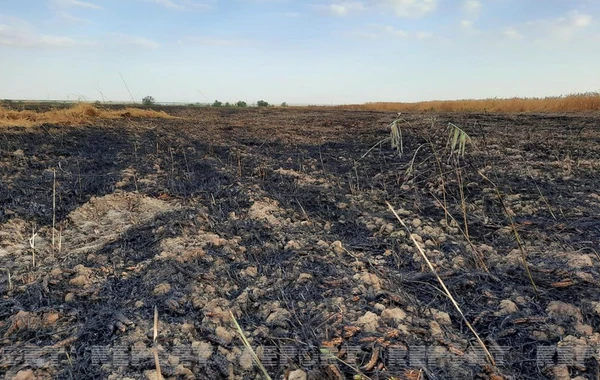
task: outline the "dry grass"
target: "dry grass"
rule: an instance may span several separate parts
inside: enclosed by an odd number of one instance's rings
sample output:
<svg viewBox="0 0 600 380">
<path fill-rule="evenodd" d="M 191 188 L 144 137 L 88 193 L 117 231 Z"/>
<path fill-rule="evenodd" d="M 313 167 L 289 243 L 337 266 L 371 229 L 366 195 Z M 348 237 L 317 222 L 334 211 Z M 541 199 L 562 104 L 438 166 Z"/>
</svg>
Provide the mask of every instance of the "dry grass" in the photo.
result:
<svg viewBox="0 0 600 380">
<path fill-rule="evenodd" d="M 0 127 L 5 126 L 21 126 L 28 127 L 46 124 L 75 125 L 82 125 L 91 123 L 98 119 L 142 118 L 173 118 L 164 111 L 156 111 L 149 109 L 144 109 L 128 107 L 120 110 L 111 110 L 98 108 L 88 103 L 79 103 L 70 108 L 49 110 L 41 112 L 29 110 L 10 110 L 0 107 Z"/>
<path fill-rule="evenodd" d="M 252 348 L 243 331 L 232 311 L 230 311 L 230 316 L 241 338 L 244 345 L 249 351 L 252 358 L 256 365 L 258 366 L 266 380 L 270 380 L 272 379 L 264 366 Z"/>
<path fill-rule="evenodd" d="M 445 101 L 428 101 L 411 103 L 391 102 L 381 102 L 339 106 L 344 109 L 389 111 L 400 112 L 421 112 L 425 111 L 446 112 L 492 112 L 507 113 L 530 112 L 567 112 L 596 111 L 600 110 L 600 92 L 590 92 L 588 93 L 574 94 L 563 96 L 539 98 L 513 98 L 503 99 L 499 98 L 485 99 L 472 99 Z"/>
<path fill-rule="evenodd" d="M 469 321 L 467 319 L 462 310 L 442 279 L 439 275 L 423 249 L 416 240 L 407 226 L 397 213 L 391 204 L 386 201 L 386 203 L 389 209 L 408 233 L 411 240 L 438 281 L 447 297 L 448 297 L 459 314 L 465 324 L 474 335 L 485 353 L 487 358 L 492 366 L 496 366 L 495 360 L 487 348 L 485 344 Z"/>
</svg>

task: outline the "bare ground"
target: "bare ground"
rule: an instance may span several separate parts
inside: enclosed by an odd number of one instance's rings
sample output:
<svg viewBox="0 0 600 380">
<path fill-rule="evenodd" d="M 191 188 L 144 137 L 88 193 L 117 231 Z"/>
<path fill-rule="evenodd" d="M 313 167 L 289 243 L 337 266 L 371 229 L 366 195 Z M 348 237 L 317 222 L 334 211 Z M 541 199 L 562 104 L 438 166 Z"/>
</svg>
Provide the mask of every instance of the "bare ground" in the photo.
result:
<svg viewBox="0 0 600 380">
<path fill-rule="evenodd" d="M 394 113 L 313 109 L 177 109 L 180 119 L 107 121 L 84 127 L 50 126 L 0 129 L 0 371 L 9 379 L 157 378 L 152 354 L 154 309 L 158 310 L 158 347 L 162 376 L 175 379 L 262 378 L 232 321 L 230 311 L 273 378 L 352 378 L 359 372 L 364 378 L 449 379 L 453 378 L 598 379 L 600 343 L 600 128 L 598 114 L 535 115 L 461 114 L 408 114 L 402 124 L 404 155 L 398 155 L 386 140 Z M 475 339 L 397 220 L 384 202 L 393 205 L 496 360 L 487 361 Z M 463 159 L 449 158 L 447 122 L 461 126 L 472 138 Z"/>
</svg>

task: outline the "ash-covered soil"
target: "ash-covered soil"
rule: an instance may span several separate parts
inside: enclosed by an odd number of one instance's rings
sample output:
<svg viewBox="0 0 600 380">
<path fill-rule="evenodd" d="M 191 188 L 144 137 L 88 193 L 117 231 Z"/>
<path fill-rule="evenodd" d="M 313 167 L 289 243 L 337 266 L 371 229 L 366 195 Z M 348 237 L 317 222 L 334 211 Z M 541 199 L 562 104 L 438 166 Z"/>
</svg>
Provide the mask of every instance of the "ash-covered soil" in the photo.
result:
<svg viewBox="0 0 600 380">
<path fill-rule="evenodd" d="M 164 379 L 264 379 L 234 324 L 232 314 L 273 380 L 370 378 L 423 379 L 598 379 L 600 344 L 600 120 L 597 114 L 539 115 L 453 114 L 402 114 L 403 155 L 397 153 L 386 139 L 396 114 L 328 109 L 178 109 L 176 120 L 125 120 L 80 127 L 48 126 L 0 129 L 0 371 L 9 379 L 157 379 L 152 347 L 156 347 Z M 417 241 L 496 361 L 489 360 L 409 237 Z M 461 127 L 471 138 L 463 158 L 449 151 L 448 122 Z M 403 228 L 387 207 L 389 201 L 411 232 Z M 158 313 L 158 338 L 153 341 L 154 310 Z"/>
</svg>

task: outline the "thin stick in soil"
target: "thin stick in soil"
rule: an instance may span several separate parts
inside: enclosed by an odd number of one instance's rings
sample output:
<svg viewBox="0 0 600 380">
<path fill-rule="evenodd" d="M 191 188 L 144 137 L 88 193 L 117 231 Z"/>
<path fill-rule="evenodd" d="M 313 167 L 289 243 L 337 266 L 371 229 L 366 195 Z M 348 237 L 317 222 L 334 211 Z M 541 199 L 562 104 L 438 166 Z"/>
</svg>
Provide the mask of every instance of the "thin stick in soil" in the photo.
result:
<svg viewBox="0 0 600 380">
<path fill-rule="evenodd" d="M 302 205 L 297 198 L 296 201 L 301 209 L 302 212 L 306 220 L 306 221 L 310 221 L 310 219 L 308 215 Z"/>
<path fill-rule="evenodd" d="M 153 353 L 155 364 L 156 371 L 157 375 L 157 380 L 162 380 L 163 378 L 162 374 L 161 373 L 161 369 L 159 360 L 157 344 L 158 328 L 158 311 L 156 306 L 155 305 L 154 312 L 153 335 Z"/>
<path fill-rule="evenodd" d="M 9 268 L 5 268 L 6 274 L 7 272 L 8 286 L 10 291 L 14 290 L 13 289 L 13 285 L 11 277 L 11 273 Z"/>
<path fill-rule="evenodd" d="M 174 156 L 174 151 L 172 147 L 169 147 L 170 156 L 171 160 L 171 176 L 173 180 L 174 178 L 175 169 Z"/>
<path fill-rule="evenodd" d="M 388 137 L 381 140 L 374 145 L 361 156 L 357 161 L 359 161 L 365 158 L 371 151 L 385 142 L 392 139 L 390 138 L 392 137 Z"/>
<path fill-rule="evenodd" d="M 460 307 L 441 278 L 438 274 L 422 248 L 412 235 L 409 229 L 402 219 L 399 216 L 391 204 L 386 201 L 387 206 L 407 232 L 414 245 L 421 255 L 440 284 L 446 295 L 450 300 L 458 312 L 466 326 L 469 328 L 484 351 L 489 362 L 494 366 L 496 366 L 495 361 L 485 344 L 471 324 L 467 319 Z"/>
<path fill-rule="evenodd" d="M 319 156 L 321 164 L 321 169 L 322 167 L 323 174 L 327 174 L 327 172 L 324 163 L 321 150 L 321 148 L 319 145 Z"/>
<path fill-rule="evenodd" d="M 408 167 L 405 172 L 405 183 L 409 180 L 411 175 L 415 172 L 414 169 L 414 164 L 417 154 L 422 147 L 426 145 L 424 144 L 422 144 L 416 149 L 411 160 L 410 161 Z"/>
<path fill-rule="evenodd" d="M 252 348 L 243 331 L 232 311 L 230 311 L 230 315 L 233 322 L 241 338 L 244 345 L 249 351 L 251 356 L 255 363 L 259 368 L 267 380 L 272 380 L 266 369 Z"/>
<path fill-rule="evenodd" d="M 528 173 L 528 174 L 535 186 L 542 200 L 545 204 L 547 207 L 549 212 L 554 219 L 554 220 L 558 220 L 553 212 L 551 207 L 546 197 L 542 194 L 541 190 L 537 184 L 534 178 L 531 174 L 532 173 Z"/>
<path fill-rule="evenodd" d="M 37 235 L 37 233 L 35 231 L 35 225 L 33 225 L 32 229 L 32 233 L 30 238 L 29 239 L 29 243 L 30 247 L 32 250 L 32 267 L 35 267 L 36 265 L 36 261 L 35 242 L 35 238 Z"/>
<path fill-rule="evenodd" d="M 52 223 L 52 248 L 54 251 L 55 247 L 55 242 L 56 220 L 56 169 L 54 169 L 53 172 L 53 193 L 52 206 L 53 210 Z"/>
<path fill-rule="evenodd" d="M 359 177 L 357 166 L 357 162 L 355 162 L 354 169 L 356 177 L 356 191 L 359 192 L 360 192 L 360 188 Z"/>
<path fill-rule="evenodd" d="M 466 202 L 464 194 L 464 185 L 462 177 L 461 169 L 458 165 L 458 163 L 457 162 L 456 169 L 456 173 L 458 182 L 459 190 L 461 201 L 461 210 L 463 215 L 464 231 L 464 232 L 468 238 L 469 237 L 468 220 L 467 215 L 467 211 Z"/>
</svg>

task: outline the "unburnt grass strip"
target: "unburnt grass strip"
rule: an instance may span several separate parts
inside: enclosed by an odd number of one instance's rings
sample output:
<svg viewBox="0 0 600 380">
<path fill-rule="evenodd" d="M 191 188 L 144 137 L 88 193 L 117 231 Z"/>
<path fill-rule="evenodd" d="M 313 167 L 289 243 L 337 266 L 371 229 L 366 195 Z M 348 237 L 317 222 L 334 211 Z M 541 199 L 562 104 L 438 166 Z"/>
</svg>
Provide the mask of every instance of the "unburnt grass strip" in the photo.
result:
<svg viewBox="0 0 600 380">
<path fill-rule="evenodd" d="M 62 125 L 88 125 L 100 120 L 111 120 L 123 118 L 153 118 L 166 119 L 174 117 L 163 111 L 156 111 L 149 109 L 144 109 L 131 107 L 127 107 L 120 110 L 114 110 L 99 108 L 88 103 L 79 103 L 69 108 L 62 108 L 46 111 L 22 110 L 13 110 L 0 107 L 0 127 L 7 127 L 20 126 L 29 127 L 47 124 Z"/>
</svg>

